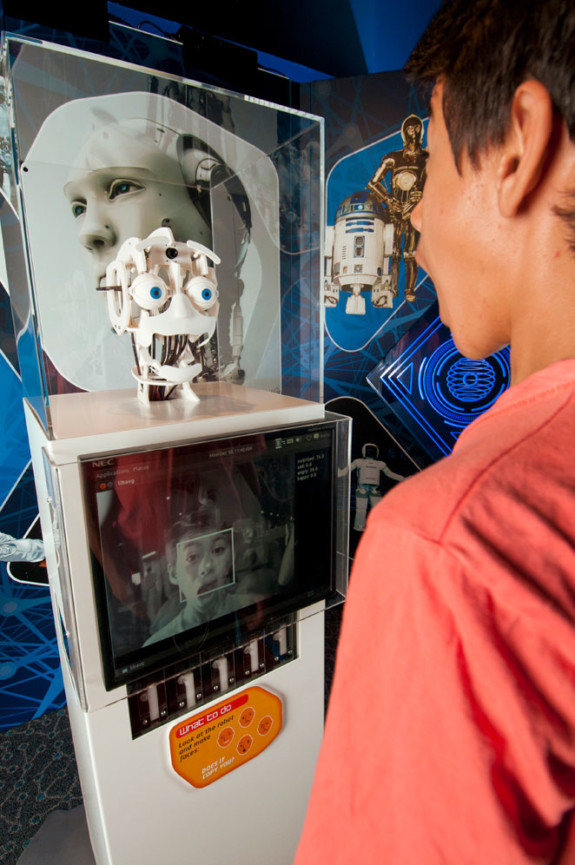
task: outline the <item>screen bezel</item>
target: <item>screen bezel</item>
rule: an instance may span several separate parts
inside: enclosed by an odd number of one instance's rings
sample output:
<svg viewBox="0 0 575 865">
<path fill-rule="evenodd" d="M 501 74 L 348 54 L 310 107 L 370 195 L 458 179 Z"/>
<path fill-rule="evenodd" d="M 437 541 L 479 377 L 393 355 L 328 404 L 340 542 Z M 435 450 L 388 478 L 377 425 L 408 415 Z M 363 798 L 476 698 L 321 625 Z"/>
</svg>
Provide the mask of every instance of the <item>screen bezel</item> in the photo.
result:
<svg viewBox="0 0 575 865">
<path fill-rule="evenodd" d="M 111 472 L 121 457 L 139 455 L 144 459 L 146 454 L 173 449 L 179 452 L 210 448 L 231 450 L 245 448 L 247 442 L 263 435 L 269 455 L 268 443 L 281 437 L 304 440 L 320 431 L 327 435 L 321 447 L 327 456 L 320 503 L 308 500 L 303 513 L 296 514 L 294 524 L 296 558 L 295 567 L 300 572 L 304 567 L 311 580 L 296 577 L 294 587 L 260 601 L 147 646 L 143 645 L 131 652 L 120 655 L 115 652 L 110 626 L 111 614 L 108 605 L 106 575 L 102 563 L 90 549 L 90 559 L 105 689 L 109 691 L 169 668 L 201 653 L 210 653 L 223 644 L 241 645 L 270 626 L 274 621 L 326 599 L 334 592 L 334 563 L 335 555 L 337 464 L 337 422 L 328 420 L 320 420 L 315 422 L 266 428 L 241 434 L 202 438 L 193 442 L 164 444 L 157 447 L 132 449 L 84 457 L 80 459 L 88 538 L 100 533 L 96 494 L 93 465 L 106 463 Z M 313 438 L 307 446 L 303 440 L 300 454 L 313 453 Z"/>
</svg>

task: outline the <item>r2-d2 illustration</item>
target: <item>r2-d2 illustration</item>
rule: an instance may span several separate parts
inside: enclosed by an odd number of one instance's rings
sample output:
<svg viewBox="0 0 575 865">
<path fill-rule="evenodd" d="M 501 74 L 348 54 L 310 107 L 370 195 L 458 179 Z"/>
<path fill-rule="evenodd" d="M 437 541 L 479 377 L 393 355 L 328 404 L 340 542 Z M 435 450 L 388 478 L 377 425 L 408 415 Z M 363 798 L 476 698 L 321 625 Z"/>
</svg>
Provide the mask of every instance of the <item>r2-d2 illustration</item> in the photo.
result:
<svg viewBox="0 0 575 865">
<path fill-rule="evenodd" d="M 393 226 L 388 217 L 385 209 L 373 193 L 363 190 L 354 193 L 346 198 L 337 209 L 334 226 L 326 226 L 326 269 L 324 295 L 325 306 L 332 307 L 338 305 L 340 290 L 351 293 L 346 302 L 346 314 L 365 315 L 365 293 L 371 292 L 371 302 L 375 308 L 392 307 L 394 298 L 397 294 L 397 285 L 392 284 L 390 266 L 393 249 Z"/>
</svg>

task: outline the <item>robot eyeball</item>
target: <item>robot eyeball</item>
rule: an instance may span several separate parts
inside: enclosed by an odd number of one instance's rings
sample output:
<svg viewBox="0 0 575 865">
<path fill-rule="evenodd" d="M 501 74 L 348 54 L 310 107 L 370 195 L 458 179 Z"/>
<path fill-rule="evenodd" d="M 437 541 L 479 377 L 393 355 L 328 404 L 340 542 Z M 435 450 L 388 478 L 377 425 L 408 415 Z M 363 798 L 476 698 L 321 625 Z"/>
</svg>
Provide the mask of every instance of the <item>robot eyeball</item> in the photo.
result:
<svg viewBox="0 0 575 865">
<path fill-rule="evenodd" d="M 145 273 L 137 276 L 132 283 L 130 289 L 133 300 L 142 308 L 148 311 L 158 310 L 165 304 L 169 294 L 166 284 L 162 278 L 156 275 Z"/>
<path fill-rule="evenodd" d="M 214 283 L 202 276 L 196 276 L 189 280 L 184 288 L 187 295 L 196 308 L 205 311 L 209 310 L 216 302 L 218 298 L 218 293 Z"/>
<path fill-rule="evenodd" d="M 172 247 L 168 246 L 165 250 L 166 257 L 171 260 L 173 260 L 177 258 L 179 253 L 176 247 Z"/>
</svg>

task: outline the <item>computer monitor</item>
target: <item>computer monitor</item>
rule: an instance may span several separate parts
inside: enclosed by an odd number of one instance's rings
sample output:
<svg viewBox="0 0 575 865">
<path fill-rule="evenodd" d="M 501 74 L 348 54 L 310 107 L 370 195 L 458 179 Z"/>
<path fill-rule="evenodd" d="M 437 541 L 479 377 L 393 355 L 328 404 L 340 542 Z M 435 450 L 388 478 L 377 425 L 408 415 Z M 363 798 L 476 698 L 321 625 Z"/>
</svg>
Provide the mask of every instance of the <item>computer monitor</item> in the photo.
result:
<svg viewBox="0 0 575 865">
<path fill-rule="evenodd" d="M 280 618 L 328 597 L 334 589 L 334 544 L 337 510 L 336 421 L 324 421 L 184 444 L 86 457 L 81 460 L 95 596 L 106 689 L 110 690 L 201 651 L 210 651 L 227 640 L 239 644 Z"/>
</svg>

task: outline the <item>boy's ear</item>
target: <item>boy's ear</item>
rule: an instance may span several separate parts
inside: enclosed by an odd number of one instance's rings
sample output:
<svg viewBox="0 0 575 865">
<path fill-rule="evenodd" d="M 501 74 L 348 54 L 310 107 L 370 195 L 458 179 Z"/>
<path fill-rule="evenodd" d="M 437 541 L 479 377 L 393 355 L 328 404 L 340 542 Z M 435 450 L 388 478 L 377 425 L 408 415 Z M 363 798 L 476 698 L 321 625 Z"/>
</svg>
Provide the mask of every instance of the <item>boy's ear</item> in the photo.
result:
<svg viewBox="0 0 575 865">
<path fill-rule="evenodd" d="M 554 130 L 554 115 L 551 97 L 546 87 L 536 80 L 523 81 L 516 90 L 511 105 L 509 127 L 505 141 L 499 151 L 498 174 L 498 198 L 500 211 L 503 217 L 513 217 L 520 211 L 527 197 L 538 185 L 548 158 Z"/>
</svg>

